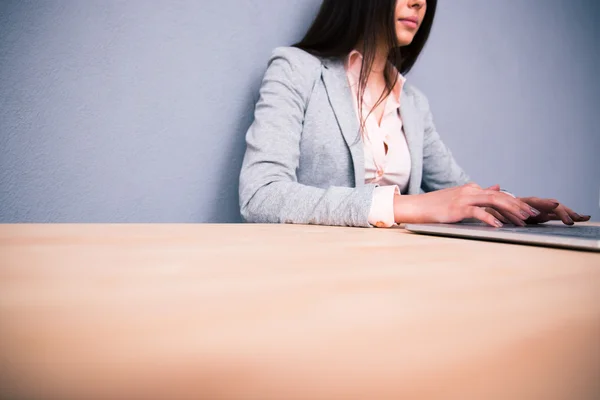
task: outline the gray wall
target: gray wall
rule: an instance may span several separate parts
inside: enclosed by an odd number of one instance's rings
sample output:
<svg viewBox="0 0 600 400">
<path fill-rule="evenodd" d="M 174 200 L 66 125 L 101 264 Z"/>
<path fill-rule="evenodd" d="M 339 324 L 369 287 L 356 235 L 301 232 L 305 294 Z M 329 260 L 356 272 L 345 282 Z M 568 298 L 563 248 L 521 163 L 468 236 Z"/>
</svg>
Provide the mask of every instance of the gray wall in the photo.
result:
<svg viewBox="0 0 600 400">
<path fill-rule="evenodd" d="M 250 121 L 259 85 L 271 49 L 298 40 L 316 11 L 320 0 L 225 0 L 214 2 L 191 0 L 138 0 L 48 1 L 0 0 L 0 222 L 239 222 L 237 180 L 244 149 L 243 137 Z M 599 67 L 599 8 L 593 0 L 508 0 L 502 1 L 454 0 L 441 2 L 437 24 L 426 52 L 409 78 L 430 96 L 438 128 L 462 165 L 482 184 L 500 183 L 520 195 L 533 194 L 556 197 L 599 220 L 600 160 L 600 136 L 598 131 L 599 81 L 593 74 Z"/>
</svg>

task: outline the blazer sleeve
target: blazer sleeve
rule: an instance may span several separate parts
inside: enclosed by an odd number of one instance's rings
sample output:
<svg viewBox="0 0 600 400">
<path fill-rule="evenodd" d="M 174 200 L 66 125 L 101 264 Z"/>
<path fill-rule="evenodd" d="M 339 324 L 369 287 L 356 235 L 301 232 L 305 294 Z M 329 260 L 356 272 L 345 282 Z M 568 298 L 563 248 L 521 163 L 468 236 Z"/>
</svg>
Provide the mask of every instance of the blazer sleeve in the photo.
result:
<svg viewBox="0 0 600 400">
<path fill-rule="evenodd" d="M 256 105 L 254 120 L 246 135 L 247 146 L 241 170 L 239 191 L 241 215 L 245 221 L 259 223 L 287 223 L 370 227 L 368 220 L 375 185 L 362 185 L 356 188 L 341 187 L 318 188 L 298 183 L 296 172 L 299 166 L 300 146 L 305 110 L 316 81 L 321 77 L 321 61 L 297 48 L 279 48 L 274 51 L 260 89 L 260 96 Z"/>
<path fill-rule="evenodd" d="M 429 103 L 425 95 L 413 87 L 414 97 L 417 108 L 422 111 L 424 118 L 423 155 L 423 171 L 421 187 L 423 191 L 428 192 L 466 184 L 470 182 L 470 178 L 461 167 L 457 163 L 448 147 L 442 141 L 433 121 L 433 117 L 430 108 Z"/>
</svg>

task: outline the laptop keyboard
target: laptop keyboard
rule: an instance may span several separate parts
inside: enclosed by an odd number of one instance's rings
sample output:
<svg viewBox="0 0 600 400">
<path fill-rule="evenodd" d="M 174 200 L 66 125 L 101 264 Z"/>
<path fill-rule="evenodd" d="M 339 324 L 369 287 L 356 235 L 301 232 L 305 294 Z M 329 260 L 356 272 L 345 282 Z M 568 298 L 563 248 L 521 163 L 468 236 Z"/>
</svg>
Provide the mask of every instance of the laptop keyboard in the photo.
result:
<svg viewBox="0 0 600 400">
<path fill-rule="evenodd" d="M 556 236 L 577 238 L 580 239 L 591 239 L 600 240 L 600 226 L 583 226 L 579 225 L 573 226 L 537 225 L 530 226 L 523 227 L 511 226 L 507 226 L 500 228 L 496 228 L 500 231 L 531 234 Z"/>
</svg>

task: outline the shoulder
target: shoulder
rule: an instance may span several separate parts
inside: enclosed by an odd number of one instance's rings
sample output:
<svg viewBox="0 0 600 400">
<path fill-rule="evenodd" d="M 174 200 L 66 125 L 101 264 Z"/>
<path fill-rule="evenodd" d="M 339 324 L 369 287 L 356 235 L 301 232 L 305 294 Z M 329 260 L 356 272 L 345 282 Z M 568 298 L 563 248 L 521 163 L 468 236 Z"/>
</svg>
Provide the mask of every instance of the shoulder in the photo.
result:
<svg viewBox="0 0 600 400">
<path fill-rule="evenodd" d="M 269 63 L 269 70 L 273 73 L 283 75 L 296 82 L 313 82 L 321 73 L 323 63 L 321 59 L 301 49 L 293 47 L 277 47 L 272 53 Z"/>
<path fill-rule="evenodd" d="M 303 50 L 293 47 L 278 47 L 273 51 L 269 61 L 267 71 L 265 75 L 265 81 L 275 81 L 281 83 L 291 90 L 295 92 L 307 101 L 314 86 L 321 76 L 323 63 L 321 59 Z"/>
<path fill-rule="evenodd" d="M 319 58 L 301 49 L 294 47 L 278 47 L 273 50 L 269 63 L 270 64 L 274 61 L 278 60 L 286 63 L 294 70 L 299 72 L 320 69 L 322 65 L 322 60 Z"/>
</svg>

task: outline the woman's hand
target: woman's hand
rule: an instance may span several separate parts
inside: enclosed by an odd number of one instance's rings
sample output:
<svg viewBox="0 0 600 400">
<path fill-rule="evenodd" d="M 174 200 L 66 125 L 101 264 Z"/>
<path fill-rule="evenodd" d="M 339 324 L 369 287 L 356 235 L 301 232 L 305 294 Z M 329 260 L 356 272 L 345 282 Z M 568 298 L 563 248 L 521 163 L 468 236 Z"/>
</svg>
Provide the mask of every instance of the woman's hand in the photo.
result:
<svg viewBox="0 0 600 400">
<path fill-rule="evenodd" d="M 544 199 L 536 197 L 526 197 L 518 199 L 540 211 L 540 215 L 527 219 L 524 223 L 531 224 L 539 224 L 554 220 L 559 220 L 568 225 L 572 225 L 577 222 L 584 222 L 589 221 L 591 217 L 580 215 L 569 208 L 561 204 L 556 199 Z M 488 212 L 501 221 L 506 223 L 507 221 L 503 216 L 495 210 L 487 210 Z"/>
<path fill-rule="evenodd" d="M 483 189 L 478 185 L 471 183 L 466 185 L 418 195 L 397 195 L 394 199 L 394 213 L 396 223 L 454 223 L 470 218 L 474 218 L 495 227 L 504 226 L 500 219 L 518 225 L 524 225 L 526 221 L 543 215 L 543 213 L 521 199 L 515 198 L 508 194 L 499 191 L 499 185 L 488 189 Z M 494 215 L 488 211 L 486 207 L 491 211 L 497 211 Z"/>
</svg>

